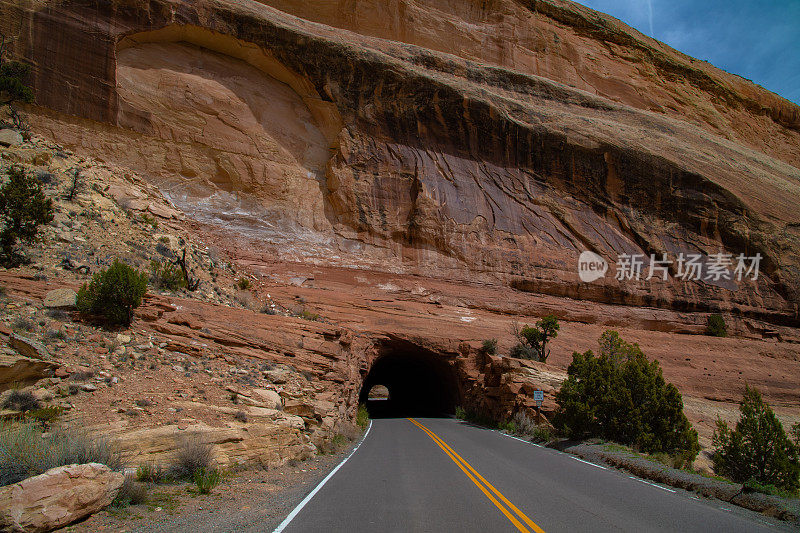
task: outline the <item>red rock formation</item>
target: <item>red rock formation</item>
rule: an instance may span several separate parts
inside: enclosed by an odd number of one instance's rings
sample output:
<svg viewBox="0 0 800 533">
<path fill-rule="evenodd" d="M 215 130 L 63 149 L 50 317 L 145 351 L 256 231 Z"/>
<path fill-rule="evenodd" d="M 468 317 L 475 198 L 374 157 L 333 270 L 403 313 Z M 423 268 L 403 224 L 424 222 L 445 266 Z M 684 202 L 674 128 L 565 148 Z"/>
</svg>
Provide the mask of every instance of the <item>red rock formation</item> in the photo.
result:
<svg viewBox="0 0 800 533">
<path fill-rule="evenodd" d="M 2 2 L 3 30 L 16 37 L 16 52 L 33 63 L 37 103 L 57 112 L 36 111 L 35 125 L 64 142 L 177 184 L 182 208 L 213 221 L 221 209 L 231 209 L 241 221 L 241 193 L 250 193 L 262 210 L 250 209 L 254 236 L 267 231 L 260 222 L 309 245 L 300 255 L 317 254 L 319 260 L 511 285 L 519 289 L 601 301 L 692 310 L 718 309 L 797 326 L 800 297 L 798 223 L 800 140 L 798 107 L 746 81 L 680 54 L 610 18 L 568 2 L 499 0 L 483 3 L 439 1 L 330 3 L 256 2 L 135 0 L 103 4 L 79 0 L 71 2 Z M 614 262 L 618 253 L 761 253 L 762 277 L 749 282 L 578 282 L 576 258 L 586 248 Z M 219 198 L 233 192 L 232 207 Z"/>
<path fill-rule="evenodd" d="M 627 26 L 616 19 L 573 2 L 562 0 L 514 0 L 468 1 L 423 0 L 298 2 L 291 0 L 259 0 L 264 3 L 306 19 L 367 35 L 406 43 L 547 78 L 640 109 L 649 110 L 692 123 L 715 134 L 736 141 L 796 166 L 800 163 L 800 111 L 796 105 L 740 77 L 683 54 Z"/>
</svg>

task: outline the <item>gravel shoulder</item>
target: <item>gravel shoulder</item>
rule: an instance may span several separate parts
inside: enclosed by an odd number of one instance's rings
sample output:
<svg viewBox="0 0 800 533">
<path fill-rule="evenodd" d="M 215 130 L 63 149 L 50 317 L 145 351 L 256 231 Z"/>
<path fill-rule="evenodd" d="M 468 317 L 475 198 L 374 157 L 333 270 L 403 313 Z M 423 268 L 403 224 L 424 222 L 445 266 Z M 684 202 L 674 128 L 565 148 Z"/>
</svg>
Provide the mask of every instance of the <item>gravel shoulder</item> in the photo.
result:
<svg viewBox="0 0 800 533">
<path fill-rule="evenodd" d="M 63 530 L 74 532 L 124 531 L 129 532 L 225 532 L 272 531 L 291 511 L 357 444 L 357 440 L 331 455 L 318 455 L 293 466 L 287 465 L 266 470 L 250 469 L 229 473 L 210 495 L 200 495 L 189 491 L 194 485 L 184 483 L 149 486 L 149 502 L 120 509 L 109 508 Z"/>
<path fill-rule="evenodd" d="M 666 485 L 690 491 L 707 498 L 714 498 L 775 518 L 800 525 L 800 500 L 745 491 L 741 484 L 718 478 L 712 478 L 667 466 L 637 454 L 621 449 L 616 445 L 581 443 L 568 446 L 554 446 L 562 451 L 573 454 L 591 462 L 607 465 L 630 473 L 640 478 L 651 480 Z"/>
</svg>

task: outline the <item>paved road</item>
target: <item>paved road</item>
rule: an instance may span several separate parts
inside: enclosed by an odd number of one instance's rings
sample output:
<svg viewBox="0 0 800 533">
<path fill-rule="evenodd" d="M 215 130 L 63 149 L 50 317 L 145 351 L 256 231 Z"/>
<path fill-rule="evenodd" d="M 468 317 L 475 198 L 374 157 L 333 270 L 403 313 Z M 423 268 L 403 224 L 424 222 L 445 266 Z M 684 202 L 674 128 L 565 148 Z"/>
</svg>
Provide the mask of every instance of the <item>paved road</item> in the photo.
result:
<svg viewBox="0 0 800 533">
<path fill-rule="evenodd" d="M 370 433 L 356 452 L 307 503 L 283 530 L 291 533 L 385 531 L 445 532 L 562 531 L 660 531 L 701 532 L 772 531 L 789 527 L 748 511 L 716 502 L 699 500 L 683 490 L 673 492 L 630 477 L 621 472 L 581 462 L 577 458 L 452 419 L 400 419 L 374 419 Z"/>
</svg>

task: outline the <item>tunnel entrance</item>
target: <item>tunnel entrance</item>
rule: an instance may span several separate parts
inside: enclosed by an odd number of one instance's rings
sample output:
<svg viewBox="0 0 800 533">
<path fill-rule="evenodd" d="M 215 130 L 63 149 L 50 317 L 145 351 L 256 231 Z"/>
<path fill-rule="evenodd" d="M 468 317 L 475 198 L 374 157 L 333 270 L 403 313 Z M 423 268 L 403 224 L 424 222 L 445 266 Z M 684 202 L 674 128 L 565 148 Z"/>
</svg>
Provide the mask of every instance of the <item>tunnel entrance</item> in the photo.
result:
<svg viewBox="0 0 800 533">
<path fill-rule="evenodd" d="M 420 416 L 432 417 L 449 415 L 454 413 L 459 400 L 459 388 L 455 372 L 450 363 L 440 355 L 405 341 L 395 341 L 389 346 L 382 347 L 380 355 L 374 362 L 363 384 L 358 401 L 366 405 L 372 418 L 382 418 Z"/>
</svg>

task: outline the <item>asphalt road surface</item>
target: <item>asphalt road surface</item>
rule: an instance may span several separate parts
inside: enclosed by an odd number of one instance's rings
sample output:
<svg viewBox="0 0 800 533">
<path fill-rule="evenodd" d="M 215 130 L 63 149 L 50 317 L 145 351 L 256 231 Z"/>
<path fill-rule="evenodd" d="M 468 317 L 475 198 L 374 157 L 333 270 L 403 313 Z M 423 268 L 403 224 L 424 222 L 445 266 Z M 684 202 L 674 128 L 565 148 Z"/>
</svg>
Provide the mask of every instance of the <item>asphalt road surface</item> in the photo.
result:
<svg viewBox="0 0 800 533">
<path fill-rule="evenodd" d="M 288 533 L 387 531 L 461 532 L 658 531 L 703 532 L 772 531 L 789 526 L 723 502 L 701 500 L 687 492 L 653 484 L 618 471 L 583 462 L 572 456 L 525 442 L 453 419 L 442 418 L 374 419 L 370 432 L 357 450 L 283 527 Z"/>
</svg>

